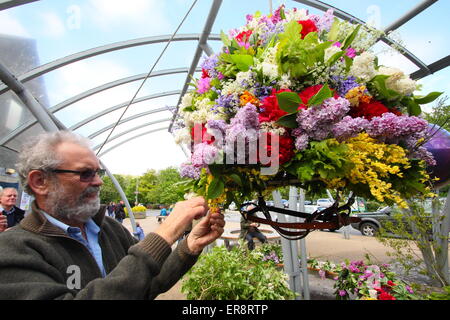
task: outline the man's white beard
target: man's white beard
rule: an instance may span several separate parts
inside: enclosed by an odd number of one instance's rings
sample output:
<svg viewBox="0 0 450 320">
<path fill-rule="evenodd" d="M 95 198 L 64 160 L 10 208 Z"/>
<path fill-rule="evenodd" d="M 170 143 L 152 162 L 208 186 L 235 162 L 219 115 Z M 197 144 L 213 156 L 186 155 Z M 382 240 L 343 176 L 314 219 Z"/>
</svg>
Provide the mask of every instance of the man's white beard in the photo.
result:
<svg viewBox="0 0 450 320">
<path fill-rule="evenodd" d="M 96 215 L 100 208 L 100 199 L 98 196 L 93 199 L 85 199 L 87 195 L 89 195 L 95 192 L 98 194 L 99 190 L 99 187 L 89 187 L 74 201 L 72 196 L 66 194 L 66 191 L 62 185 L 58 184 L 57 183 L 47 199 L 47 206 L 57 218 L 64 220 L 75 220 L 79 222 L 86 222 L 92 217 Z"/>
</svg>

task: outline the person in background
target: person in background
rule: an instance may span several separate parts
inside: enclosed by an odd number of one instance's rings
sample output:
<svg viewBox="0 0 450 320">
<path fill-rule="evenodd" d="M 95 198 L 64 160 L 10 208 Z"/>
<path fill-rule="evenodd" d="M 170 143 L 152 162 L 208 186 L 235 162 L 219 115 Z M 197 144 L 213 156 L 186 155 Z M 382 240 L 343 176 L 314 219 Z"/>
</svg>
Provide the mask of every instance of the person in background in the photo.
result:
<svg viewBox="0 0 450 320">
<path fill-rule="evenodd" d="M 125 210 L 125 205 L 123 200 L 119 200 L 121 201 L 116 205 L 115 210 L 115 218 L 118 222 L 123 223 L 123 221 L 126 217 Z"/>
<path fill-rule="evenodd" d="M 107 207 L 107 211 L 109 216 L 114 218 L 115 216 L 115 209 L 116 207 L 115 202 L 110 202 L 108 206 Z"/>
<path fill-rule="evenodd" d="M 168 215 L 167 208 L 166 210 L 165 206 L 161 205 L 160 207 L 161 211 L 160 209 L 160 214 L 158 218 L 158 223 L 162 223 L 160 222 L 164 219 L 160 217 L 166 217 Z"/>
<path fill-rule="evenodd" d="M 139 241 L 144 239 L 145 237 L 144 231 L 143 230 L 139 223 L 136 223 L 136 232 L 133 232 L 133 234 Z"/>
<path fill-rule="evenodd" d="M 82 299 L 91 300 L 95 299 L 108 300 L 154 299 L 157 295 L 170 289 L 196 262 L 203 249 L 221 236 L 225 223 L 223 215 L 218 211 L 210 210 L 205 199 L 198 197 L 177 203 L 171 215 L 153 232 L 148 233 L 140 242 L 120 223 L 105 214 L 106 208 L 100 205 L 99 191 L 103 183 L 101 178 L 104 172 L 89 140 L 69 131 L 59 131 L 41 135 L 23 145 L 16 166 L 23 189 L 35 198 L 31 205 L 31 212 L 16 226 L 5 232 L 0 233 L 0 296 L 2 300 L 15 299 L 19 300 Z M 187 238 L 172 250 L 172 246 L 194 219 L 199 220 Z"/>
<path fill-rule="evenodd" d="M 240 226 L 241 226 L 240 238 L 244 239 L 247 241 L 249 250 L 253 250 L 255 248 L 255 244 L 253 240 L 254 237 L 258 239 L 261 243 L 263 243 L 267 242 L 267 237 L 258 229 L 259 225 L 260 224 L 256 223 L 246 220 L 241 216 Z M 253 205 L 249 205 L 243 210 L 249 211 L 255 207 Z"/>
<path fill-rule="evenodd" d="M 0 221 L 0 232 L 5 231 L 5 230 L 14 226 L 20 222 L 24 217 L 25 211 L 17 207 L 16 205 L 18 193 L 16 189 L 7 187 L 0 191 L 0 210 L 1 214 Z"/>
</svg>

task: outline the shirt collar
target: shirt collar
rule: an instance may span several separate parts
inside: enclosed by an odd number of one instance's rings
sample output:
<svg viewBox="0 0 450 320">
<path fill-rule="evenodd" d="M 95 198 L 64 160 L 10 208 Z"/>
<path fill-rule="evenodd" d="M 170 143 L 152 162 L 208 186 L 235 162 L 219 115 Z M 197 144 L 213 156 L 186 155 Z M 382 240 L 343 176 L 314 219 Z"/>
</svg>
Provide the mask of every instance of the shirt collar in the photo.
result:
<svg viewBox="0 0 450 320">
<path fill-rule="evenodd" d="M 82 231 L 80 229 L 76 227 L 72 227 L 64 223 L 50 215 L 42 210 L 41 211 L 48 221 L 57 227 L 63 230 L 65 233 L 69 234 L 78 233 Z M 94 233 L 98 233 L 100 230 L 99 226 L 91 219 L 93 218 L 89 218 L 89 220 L 85 223 L 85 227 L 86 229 L 91 231 Z"/>
<path fill-rule="evenodd" d="M 0 207 L 2 210 L 0 212 L 2 211 L 6 213 L 6 214 L 10 214 L 14 212 L 15 211 L 15 207 L 14 206 L 9 210 L 5 209 L 0 203 Z"/>
</svg>

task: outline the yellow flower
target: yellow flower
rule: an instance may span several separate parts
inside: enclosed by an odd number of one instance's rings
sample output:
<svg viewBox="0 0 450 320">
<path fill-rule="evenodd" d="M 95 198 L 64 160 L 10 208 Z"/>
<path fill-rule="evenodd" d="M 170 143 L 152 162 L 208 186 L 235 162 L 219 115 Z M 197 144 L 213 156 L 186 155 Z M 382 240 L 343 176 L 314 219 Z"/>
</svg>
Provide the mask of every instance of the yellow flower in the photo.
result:
<svg viewBox="0 0 450 320">
<path fill-rule="evenodd" d="M 247 91 L 243 91 L 245 92 L 240 96 L 240 106 L 244 106 L 250 103 L 256 106 L 260 106 L 260 102 L 254 95 Z"/>
<path fill-rule="evenodd" d="M 351 89 L 348 91 L 345 97 L 349 101 L 352 106 L 359 106 L 360 101 L 361 102 L 368 103 L 371 101 L 371 97 L 365 94 L 366 88 L 365 86 L 360 86 Z"/>
</svg>

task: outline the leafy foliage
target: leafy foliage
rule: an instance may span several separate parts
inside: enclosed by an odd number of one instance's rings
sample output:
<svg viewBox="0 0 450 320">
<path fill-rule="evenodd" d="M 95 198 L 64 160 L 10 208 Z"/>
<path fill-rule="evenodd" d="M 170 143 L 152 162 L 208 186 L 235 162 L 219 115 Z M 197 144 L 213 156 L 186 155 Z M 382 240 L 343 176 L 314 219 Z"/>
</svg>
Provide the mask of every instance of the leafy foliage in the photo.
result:
<svg viewBox="0 0 450 320">
<path fill-rule="evenodd" d="M 293 299 L 295 295 L 289 288 L 287 284 L 286 275 L 281 271 L 277 270 L 274 262 L 270 260 L 263 261 L 265 248 L 261 250 L 248 251 L 245 245 L 241 245 L 229 251 L 223 246 L 215 247 L 210 253 L 202 255 L 194 267 L 188 272 L 183 281 L 182 287 L 182 291 L 186 294 L 188 299 L 203 300 L 275 300 Z"/>
</svg>

